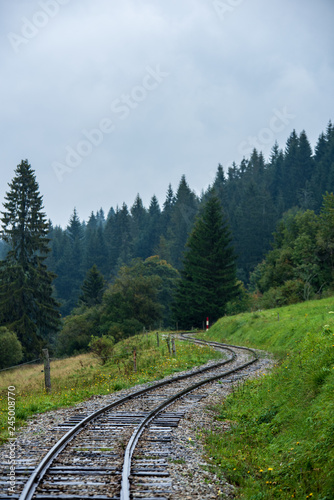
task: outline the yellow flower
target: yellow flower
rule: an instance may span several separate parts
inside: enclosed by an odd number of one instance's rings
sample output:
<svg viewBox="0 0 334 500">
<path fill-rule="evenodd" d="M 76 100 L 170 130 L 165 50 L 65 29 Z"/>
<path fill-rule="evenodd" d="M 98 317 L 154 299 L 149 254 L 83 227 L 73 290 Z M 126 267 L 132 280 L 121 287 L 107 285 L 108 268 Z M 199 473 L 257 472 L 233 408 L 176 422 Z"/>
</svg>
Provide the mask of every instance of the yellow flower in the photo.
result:
<svg viewBox="0 0 334 500">
<path fill-rule="evenodd" d="M 274 469 L 272 468 L 268 468 L 269 471 L 272 471 Z"/>
</svg>

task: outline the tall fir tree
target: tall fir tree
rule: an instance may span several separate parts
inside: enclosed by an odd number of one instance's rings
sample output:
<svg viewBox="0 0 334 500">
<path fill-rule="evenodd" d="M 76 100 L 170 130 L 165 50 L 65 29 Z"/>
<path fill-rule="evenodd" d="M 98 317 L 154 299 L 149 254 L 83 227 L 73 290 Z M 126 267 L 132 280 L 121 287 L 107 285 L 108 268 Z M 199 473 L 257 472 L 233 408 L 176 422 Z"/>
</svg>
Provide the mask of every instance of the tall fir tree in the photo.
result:
<svg viewBox="0 0 334 500">
<path fill-rule="evenodd" d="M 133 253 L 136 257 L 145 258 L 148 256 L 148 243 L 145 237 L 144 233 L 148 223 L 148 216 L 147 211 L 144 207 L 141 197 L 137 194 L 135 201 L 133 205 L 130 210 L 131 216 L 130 222 L 130 226 L 131 238 L 133 242 Z"/>
<path fill-rule="evenodd" d="M 161 219 L 161 212 L 159 204 L 157 199 L 155 195 L 151 199 L 148 214 L 149 215 L 148 222 L 148 226 L 145 232 L 145 236 L 148 242 L 148 253 L 147 257 L 157 254 L 159 248 L 160 238 L 162 234 Z"/>
<path fill-rule="evenodd" d="M 211 322 L 217 320 L 224 315 L 227 303 L 234 298 L 237 292 L 236 281 L 236 268 L 234 251 L 231 245 L 231 239 L 230 232 L 219 201 L 216 195 L 212 192 L 196 221 L 187 242 L 187 250 L 183 262 L 183 268 L 181 272 L 181 279 L 175 295 L 174 316 L 181 328 L 200 327 L 205 318 L 209 317 Z"/>
<path fill-rule="evenodd" d="M 176 200 L 173 191 L 171 184 L 169 184 L 167 192 L 165 201 L 163 205 L 162 218 L 162 227 L 163 237 L 167 237 L 168 228 L 169 228 L 173 211 L 173 209 Z"/>
<path fill-rule="evenodd" d="M 82 289 L 82 293 L 79 298 L 79 304 L 81 303 L 88 307 L 95 306 L 102 303 L 102 299 L 103 295 L 106 285 L 104 278 L 102 274 L 98 269 L 96 265 L 94 264 L 91 269 L 87 272 L 86 277 L 81 288 Z"/>
<path fill-rule="evenodd" d="M 173 207 L 169 230 L 170 248 L 170 252 L 173 266 L 179 269 L 182 264 L 182 259 L 185 246 L 188 236 L 192 228 L 196 216 L 198 212 L 199 202 L 194 192 L 190 188 L 184 175 L 182 175 L 176 195 L 176 200 Z"/>
<path fill-rule="evenodd" d="M 73 213 L 71 216 L 65 232 L 65 237 L 63 258 L 59 264 L 59 272 L 57 268 L 57 274 L 67 277 L 63 280 L 57 280 L 56 285 L 58 290 L 60 286 L 62 290 L 61 296 L 64 300 L 61 309 L 62 314 L 67 315 L 76 305 L 80 291 L 81 284 L 84 278 L 84 269 L 83 265 L 84 253 L 84 235 L 85 229 L 79 218 L 76 208 L 75 207 Z"/>
<path fill-rule="evenodd" d="M 58 305 L 53 297 L 52 281 L 55 277 L 46 267 L 45 260 L 50 250 L 49 245 L 48 231 L 49 227 L 43 209 L 42 199 L 34 172 L 26 159 L 20 163 L 15 171 L 15 176 L 9 185 L 10 189 L 6 194 L 1 220 L 2 224 L 1 237 L 8 244 L 10 249 L 6 257 L 0 264 L 0 325 L 5 326 L 16 333 L 24 349 L 25 359 L 30 359 L 40 353 L 41 346 L 47 342 L 57 330 L 59 325 L 59 318 Z"/>
</svg>

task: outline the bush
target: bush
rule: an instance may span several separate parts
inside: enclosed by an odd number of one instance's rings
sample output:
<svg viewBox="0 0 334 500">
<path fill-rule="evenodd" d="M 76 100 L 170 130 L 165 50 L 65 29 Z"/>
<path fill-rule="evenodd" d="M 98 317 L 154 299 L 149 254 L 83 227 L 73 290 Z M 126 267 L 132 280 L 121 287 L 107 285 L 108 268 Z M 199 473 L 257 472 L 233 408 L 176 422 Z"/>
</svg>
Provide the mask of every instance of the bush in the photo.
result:
<svg viewBox="0 0 334 500">
<path fill-rule="evenodd" d="M 234 315 L 238 314 L 242 312 L 248 311 L 251 309 L 252 301 L 252 297 L 250 293 L 245 289 L 244 285 L 241 281 L 237 281 L 237 293 L 236 298 L 226 304 L 226 315 Z"/>
<path fill-rule="evenodd" d="M 276 288 L 271 288 L 265 292 L 258 302 L 259 307 L 266 309 L 281 307 L 286 305 L 295 304 L 303 301 L 304 297 L 304 292 L 305 284 L 300 280 L 287 280 L 284 285 Z"/>
<path fill-rule="evenodd" d="M 141 332 L 142 332 L 144 325 L 139 321 L 134 318 L 127 319 L 120 322 L 119 323 L 115 322 L 106 322 L 103 317 L 101 327 L 101 334 L 108 336 L 112 336 L 116 342 L 117 342 L 125 338 L 130 337 Z"/>
<path fill-rule="evenodd" d="M 22 360 L 23 356 L 23 352 L 21 343 L 18 339 L 16 334 L 10 331 L 5 327 L 0 327 L 0 343 L 1 347 L 0 356 L 0 369 L 6 368 L 14 365 L 18 363 Z"/>
<path fill-rule="evenodd" d="M 110 336 L 106 336 L 98 337 L 92 336 L 90 341 L 89 346 L 93 354 L 98 357 L 101 361 L 103 366 L 108 359 L 112 356 L 114 345 L 114 338 Z"/>
<path fill-rule="evenodd" d="M 98 312 L 95 308 L 91 308 L 83 314 L 69 316 L 65 319 L 63 329 L 59 334 L 57 340 L 57 354 L 61 356 L 66 355 L 70 355 L 83 353 L 89 351 L 89 345 L 92 335 L 99 335 L 99 316 Z"/>
</svg>

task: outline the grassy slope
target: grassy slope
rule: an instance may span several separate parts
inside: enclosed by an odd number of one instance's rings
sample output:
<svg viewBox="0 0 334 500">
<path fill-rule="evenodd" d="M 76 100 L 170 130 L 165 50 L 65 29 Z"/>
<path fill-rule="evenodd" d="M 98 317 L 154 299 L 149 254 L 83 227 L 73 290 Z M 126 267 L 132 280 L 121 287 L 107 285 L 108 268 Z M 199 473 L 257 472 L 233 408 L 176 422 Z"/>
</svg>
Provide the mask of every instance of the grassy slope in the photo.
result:
<svg viewBox="0 0 334 500">
<path fill-rule="evenodd" d="M 275 354 L 277 363 L 272 373 L 258 380 L 248 382 L 216 409 L 218 418 L 232 422 L 230 431 L 224 434 L 208 433 L 205 437 L 207 450 L 216 472 L 240 487 L 237 497 L 251 500 L 303 498 L 334 500 L 334 298 L 283 307 L 278 309 L 223 318 L 213 326 L 207 334 L 208 338 L 267 350 Z"/>
<path fill-rule="evenodd" d="M 184 370 L 204 363 L 210 359 L 221 357 L 216 351 L 206 347 L 190 345 L 176 340 L 177 357 L 173 357 L 169 355 L 165 339 L 160 333 L 160 345 L 158 349 L 156 333 L 145 335 L 137 335 L 115 345 L 113 358 L 102 367 L 99 361 L 88 354 L 51 362 L 51 372 L 52 394 L 46 394 L 44 388 L 44 375 L 42 371 L 42 365 L 28 366 L 0 373 L 0 443 L 6 441 L 8 437 L 8 386 L 16 386 L 15 407 L 16 428 L 20 427 L 31 415 L 62 407 L 70 406 L 78 402 L 83 401 L 94 395 L 101 394 L 106 395 L 121 389 L 156 380 L 175 372 Z M 137 354 L 137 373 L 133 369 L 133 351 L 135 347 Z"/>
</svg>

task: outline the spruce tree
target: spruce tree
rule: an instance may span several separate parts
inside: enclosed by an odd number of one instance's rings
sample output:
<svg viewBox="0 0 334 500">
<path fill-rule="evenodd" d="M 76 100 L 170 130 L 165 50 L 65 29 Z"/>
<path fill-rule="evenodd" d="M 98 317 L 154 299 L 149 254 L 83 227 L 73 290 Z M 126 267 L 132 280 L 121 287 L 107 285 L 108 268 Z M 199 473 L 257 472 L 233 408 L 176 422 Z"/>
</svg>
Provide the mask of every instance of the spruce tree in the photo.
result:
<svg viewBox="0 0 334 500">
<path fill-rule="evenodd" d="M 151 199 L 148 214 L 149 214 L 148 223 L 148 227 L 146 228 L 145 235 L 147 239 L 148 243 L 148 257 L 156 254 L 159 247 L 160 237 L 162 233 L 161 218 L 161 212 L 159 204 L 157 199 L 155 195 Z"/>
<path fill-rule="evenodd" d="M 215 194 L 211 193 L 200 214 L 197 218 L 193 229 L 186 244 L 187 250 L 183 262 L 183 269 L 181 273 L 181 279 L 175 295 L 174 314 L 180 328 L 201 327 L 205 318 L 209 317 L 211 322 L 218 320 L 225 312 L 226 305 L 236 294 L 236 270 L 234 250 L 231 246 L 231 238 L 229 229 L 218 198 Z"/>
<path fill-rule="evenodd" d="M 180 181 L 172 211 L 168 237 L 170 241 L 170 252 L 173 266 L 179 269 L 182 264 L 182 257 L 187 238 L 193 226 L 194 221 L 198 211 L 199 202 L 194 192 L 192 192 L 188 184 L 184 175 L 183 175 Z"/>
<path fill-rule="evenodd" d="M 9 251 L 6 257 L 0 264 L 0 325 L 5 326 L 16 333 L 23 346 L 26 359 L 39 354 L 41 345 L 57 330 L 59 323 L 58 305 L 53 297 L 52 281 L 56 276 L 48 271 L 44 262 L 50 250 L 49 245 L 48 231 L 49 225 L 43 212 L 42 197 L 39 192 L 34 172 L 26 159 L 18 165 L 13 180 L 9 185 L 10 189 L 6 195 L 1 220 L 2 224 L 1 237 L 9 246 Z"/>
<path fill-rule="evenodd" d="M 146 228 L 148 223 L 148 217 L 147 210 L 144 208 L 142 200 L 138 193 L 135 200 L 133 205 L 130 210 L 131 214 L 130 225 L 130 230 L 131 238 L 133 242 L 133 253 L 136 257 L 145 258 L 149 255 L 147 239 L 144 234 Z"/>
<path fill-rule="evenodd" d="M 89 308 L 96 305 L 101 304 L 102 300 L 103 293 L 105 289 L 105 282 L 104 278 L 102 274 L 98 269 L 96 265 L 94 264 L 91 269 L 87 272 L 86 277 L 83 283 L 82 288 L 82 293 L 80 297 L 79 296 L 79 301 Z"/>
</svg>

